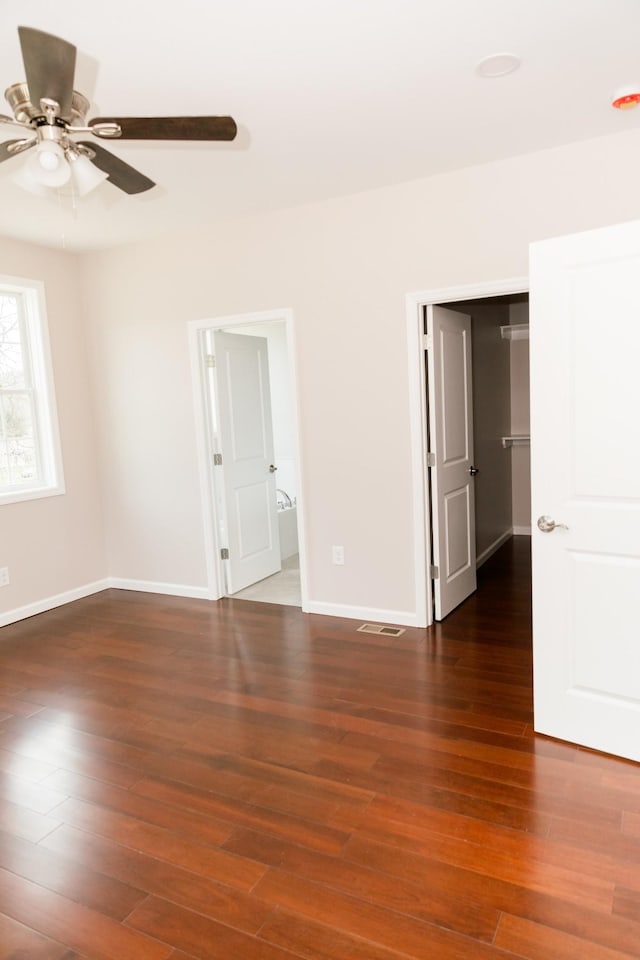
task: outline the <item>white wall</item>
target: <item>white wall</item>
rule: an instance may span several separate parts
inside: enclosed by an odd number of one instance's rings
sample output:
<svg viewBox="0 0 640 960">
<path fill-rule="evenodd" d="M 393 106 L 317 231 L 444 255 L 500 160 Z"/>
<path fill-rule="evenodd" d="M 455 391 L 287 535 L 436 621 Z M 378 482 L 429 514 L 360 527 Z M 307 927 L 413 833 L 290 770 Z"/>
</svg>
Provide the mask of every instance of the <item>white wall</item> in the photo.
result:
<svg viewBox="0 0 640 960">
<path fill-rule="evenodd" d="M 519 339 L 510 341 L 511 424 L 510 430 L 513 435 L 529 435 L 530 429 L 529 339 Z M 512 472 L 512 515 L 514 529 L 518 532 L 530 532 L 531 524 L 531 468 L 530 445 L 515 445 L 511 450 Z M 510 305 L 510 323 L 515 324 L 529 323 L 529 307 L 528 303 Z"/>
<path fill-rule="evenodd" d="M 509 309 L 507 305 L 479 303 L 469 305 L 467 312 L 472 315 L 474 461 L 480 471 L 474 481 L 476 529 L 476 555 L 480 563 L 492 553 L 512 530 L 512 477 L 510 452 L 502 446 L 501 438 L 510 432 L 510 359 L 509 344 L 501 336 L 501 326 L 508 322 Z"/>
<path fill-rule="evenodd" d="M 0 238 L 0 274 L 43 281 L 55 384 L 66 490 L 62 495 L 0 506 L 0 566 L 9 566 L 10 585 L 0 590 L 0 624 L 16 618 L 16 610 L 23 616 L 35 612 L 46 598 L 66 599 L 69 593 L 89 587 L 106 576 L 102 507 L 85 342 L 85 326 L 77 291 L 80 262 L 75 255 Z"/>
<path fill-rule="evenodd" d="M 294 309 L 301 411 L 309 593 L 312 608 L 410 622 L 415 608 L 411 463 L 405 293 L 526 275 L 530 241 L 640 217 L 640 196 L 627 185 L 635 181 L 640 155 L 640 130 L 337 200 L 223 223 L 209 229 L 83 256 L 84 304 L 100 446 L 108 572 L 115 577 L 203 590 L 206 573 L 186 327 L 189 320 L 286 307 Z M 64 432 L 69 447 L 70 428 L 76 420 L 70 465 L 92 457 L 84 376 L 72 362 L 73 378 L 63 386 Z M 85 544 L 74 513 L 53 529 L 56 544 L 67 536 L 80 555 L 100 553 L 95 486 L 70 471 L 83 492 L 91 545 Z M 71 341 L 77 318 L 70 272 L 63 270 L 53 285 L 58 296 L 72 303 L 71 318 L 62 318 Z M 66 580 L 83 580 L 93 565 L 67 561 Z M 56 577 L 50 568 L 47 577 L 36 575 L 31 592 L 50 593 Z M 345 566 L 331 565 L 331 544 L 345 547 Z M 65 340 L 63 348 L 70 358 L 82 348 Z M 32 518 L 20 533 L 40 529 Z"/>
<path fill-rule="evenodd" d="M 583 143 L 395 187 L 257 217 L 235 220 L 203 231 L 86 256 L 93 374 L 100 398 L 100 432 L 108 478 L 105 507 L 110 570 L 118 576 L 203 586 L 205 573 L 186 334 L 188 320 L 291 306 L 296 321 L 310 600 L 321 608 L 379 610 L 405 621 L 415 608 L 412 548 L 413 530 L 404 296 L 405 292 L 526 275 L 530 241 L 640 216 L 640 198 L 626 186 L 634 180 L 640 153 L 640 132 Z M 345 566 L 331 566 L 331 544 L 345 547 Z"/>
</svg>

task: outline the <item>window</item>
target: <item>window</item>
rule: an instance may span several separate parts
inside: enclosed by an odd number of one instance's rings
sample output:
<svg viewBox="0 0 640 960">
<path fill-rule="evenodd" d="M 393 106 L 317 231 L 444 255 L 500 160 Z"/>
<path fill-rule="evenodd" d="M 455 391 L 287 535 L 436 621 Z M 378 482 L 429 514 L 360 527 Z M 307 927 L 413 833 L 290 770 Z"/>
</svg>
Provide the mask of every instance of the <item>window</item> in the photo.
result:
<svg viewBox="0 0 640 960">
<path fill-rule="evenodd" d="M 42 288 L 40 284 L 0 277 L 0 504 L 39 497 L 64 493 L 55 407 Z"/>
</svg>

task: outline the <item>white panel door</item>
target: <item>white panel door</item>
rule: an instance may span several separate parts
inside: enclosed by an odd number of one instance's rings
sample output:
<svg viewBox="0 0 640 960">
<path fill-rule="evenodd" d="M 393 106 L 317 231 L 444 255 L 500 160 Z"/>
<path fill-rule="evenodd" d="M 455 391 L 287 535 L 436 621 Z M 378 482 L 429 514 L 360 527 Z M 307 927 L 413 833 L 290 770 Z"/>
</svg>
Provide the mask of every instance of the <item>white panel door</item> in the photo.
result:
<svg viewBox="0 0 640 960">
<path fill-rule="evenodd" d="M 277 511 L 275 473 L 270 469 L 274 463 L 267 343 L 265 338 L 216 331 L 213 335 L 219 442 L 222 455 L 222 487 L 226 533 L 229 555 L 225 562 L 228 593 L 232 594 L 280 570 L 281 566 Z"/>
<path fill-rule="evenodd" d="M 441 307 L 429 305 L 427 309 L 428 356 L 429 428 L 429 447 L 436 460 L 430 470 L 433 555 L 438 574 L 433 587 L 435 620 L 441 620 L 476 589 L 475 506 L 472 471 L 473 457 L 472 379 L 471 364 L 471 317 Z"/>
<path fill-rule="evenodd" d="M 531 430 L 532 442 L 534 710 L 536 731 L 639 761 L 640 757 L 640 221 L 534 244 L 531 249 Z"/>
</svg>

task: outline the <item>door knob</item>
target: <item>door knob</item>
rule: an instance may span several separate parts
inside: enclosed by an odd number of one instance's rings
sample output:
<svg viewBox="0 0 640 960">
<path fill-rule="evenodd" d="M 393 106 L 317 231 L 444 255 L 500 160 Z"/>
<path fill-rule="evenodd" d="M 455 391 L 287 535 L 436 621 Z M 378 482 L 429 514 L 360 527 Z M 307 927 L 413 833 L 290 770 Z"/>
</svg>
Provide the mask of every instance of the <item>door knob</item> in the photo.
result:
<svg viewBox="0 0 640 960">
<path fill-rule="evenodd" d="M 472 477 L 477 475 L 479 472 L 479 468 L 475 467 L 473 465 L 469 467 L 469 473 Z"/>
<path fill-rule="evenodd" d="M 274 465 L 272 463 L 269 467 L 269 472 L 272 473 L 272 474 L 276 472 L 278 468 Z"/>
<path fill-rule="evenodd" d="M 537 521 L 537 525 L 539 530 L 546 533 L 551 532 L 557 528 L 569 529 L 567 525 L 562 523 L 557 523 L 550 517 L 542 514 Z"/>
</svg>

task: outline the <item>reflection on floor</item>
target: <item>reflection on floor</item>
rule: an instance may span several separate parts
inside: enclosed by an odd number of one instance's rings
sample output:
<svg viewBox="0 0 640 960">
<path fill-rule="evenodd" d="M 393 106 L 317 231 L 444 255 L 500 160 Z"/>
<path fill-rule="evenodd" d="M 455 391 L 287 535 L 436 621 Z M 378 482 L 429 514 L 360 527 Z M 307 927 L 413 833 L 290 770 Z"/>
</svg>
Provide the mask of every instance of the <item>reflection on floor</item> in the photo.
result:
<svg viewBox="0 0 640 960">
<path fill-rule="evenodd" d="M 233 595 L 234 599 L 241 599 L 284 604 L 286 605 L 301 606 L 301 597 L 299 563 L 298 554 L 283 561 L 281 571 L 238 592 Z"/>
</svg>

